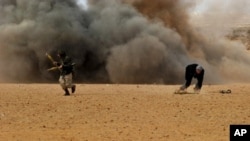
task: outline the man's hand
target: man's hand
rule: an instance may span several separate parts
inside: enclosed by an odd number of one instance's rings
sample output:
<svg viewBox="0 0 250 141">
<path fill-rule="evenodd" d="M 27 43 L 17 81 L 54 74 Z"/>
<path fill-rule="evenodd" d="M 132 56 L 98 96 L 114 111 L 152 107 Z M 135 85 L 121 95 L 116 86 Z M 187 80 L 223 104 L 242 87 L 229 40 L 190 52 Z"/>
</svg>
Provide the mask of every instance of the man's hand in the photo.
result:
<svg viewBox="0 0 250 141">
<path fill-rule="evenodd" d="M 179 90 L 181 91 L 185 91 L 186 90 L 186 86 L 184 85 L 182 85 Z"/>
<path fill-rule="evenodd" d="M 200 88 L 196 87 L 194 87 L 194 93 L 198 93 L 197 94 L 200 92 Z"/>
<path fill-rule="evenodd" d="M 62 69 L 63 65 L 61 65 L 57 67 L 59 68 L 57 69 Z"/>
</svg>

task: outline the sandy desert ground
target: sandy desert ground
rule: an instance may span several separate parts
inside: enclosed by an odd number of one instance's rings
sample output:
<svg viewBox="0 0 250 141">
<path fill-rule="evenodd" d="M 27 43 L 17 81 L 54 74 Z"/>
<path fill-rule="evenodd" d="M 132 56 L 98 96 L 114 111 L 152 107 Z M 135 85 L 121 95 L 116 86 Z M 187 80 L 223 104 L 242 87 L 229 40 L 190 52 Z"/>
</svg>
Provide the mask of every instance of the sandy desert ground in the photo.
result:
<svg viewBox="0 0 250 141">
<path fill-rule="evenodd" d="M 98 85 L 88 84 L 77 84 L 77 90 L 75 94 L 70 96 L 64 96 L 58 84 L 0 84 L 0 140 L 3 141 L 229 141 L 229 124 L 250 124 L 250 84 L 205 85 L 200 94 L 172 94 L 180 85 L 134 85 L 102 84 Z M 232 89 L 232 94 L 222 94 L 218 92 L 224 89 Z M 191 86 L 188 91 L 193 91 Z"/>
</svg>

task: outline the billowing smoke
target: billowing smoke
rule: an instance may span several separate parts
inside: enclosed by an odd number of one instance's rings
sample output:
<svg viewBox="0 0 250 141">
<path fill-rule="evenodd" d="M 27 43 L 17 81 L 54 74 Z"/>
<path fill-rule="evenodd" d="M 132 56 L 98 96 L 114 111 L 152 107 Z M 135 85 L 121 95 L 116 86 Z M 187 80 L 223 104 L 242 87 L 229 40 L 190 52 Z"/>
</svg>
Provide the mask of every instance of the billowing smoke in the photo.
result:
<svg viewBox="0 0 250 141">
<path fill-rule="evenodd" d="M 224 38 L 227 32 L 232 30 L 232 27 L 241 24 L 240 21 L 242 21 L 249 10 L 247 10 L 247 1 L 243 0 L 237 1 L 208 1 L 198 0 L 194 1 L 178 0 L 174 1 L 170 0 L 158 0 L 154 1 L 146 0 L 123 0 L 132 4 L 142 13 L 147 17 L 152 20 L 160 19 L 164 23 L 166 27 L 175 30 L 181 37 L 182 41 L 185 45 L 186 50 L 188 51 L 188 55 L 205 66 L 206 70 L 207 80 L 210 82 L 220 82 L 224 81 L 239 82 L 246 82 L 249 76 L 246 72 L 250 70 L 249 65 L 249 55 L 243 44 L 236 42 L 232 42 Z M 194 2 L 204 2 L 202 7 L 204 13 L 197 19 L 191 18 L 200 24 L 201 30 L 197 30 L 190 24 L 194 24 L 189 16 L 188 12 L 189 8 L 198 4 Z"/>
<path fill-rule="evenodd" d="M 60 49 L 66 50 L 70 55 L 75 56 L 75 61 L 78 65 L 77 69 L 78 79 L 88 79 L 87 76 L 100 77 L 96 74 L 103 71 L 105 67 L 103 65 L 105 60 L 102 56 L 104 52 L 100 46 L 100 43 L 94 39 L 95 36 L 88 31 L 88 26 L 90 25 L 87 13 L 81 10 L 77 5 L 75 1 L 69 0 L 36 0 L 32 1 L 26 0 L 1 0 L 0 3 L 0 46 L 1 50 L 0 55 L 0 73 L 2 81 L 18 81 L 22 82 L 29 81 L 47 81 L 53 79 L 58 72 L 52 73 L 46 71 L 47 68 L 52 66 L 45 56 L 46 51 L 56 58 L 56 52 Z"/>
<path fill-rule="evenodd" d="M 63 49 L 72 57 L 76 64 L 76 79 L 78 82 L 113 83 L 165 83 L 170 84 L 183 82 L 183 78 L 185 66 L 190 63 L 200 63 L 206 68 L 206 82 L 216 82 L 224 80 L 239 81 L 247 81 L 250 59 L 247 54 L 243 45 L 238 43 L 225 40 L 212 41 L 196 32 L 188 22 L 189 18 L 186 11 L 190 5 L 179 0 L 175 1 L 169 0 L 158 0 L 154 1 L 146 0 L 129 1 L 107 0 L 89 0 L 88 10 L 84 10 L 78 6 L 76 1 L 70 0 L 0 0 L 0 81 L 31 82 L 45 82 L 57 80 L 58 72 L 48 72 L 46 71 L 51 65 L 45 55 L 46 51 L 56 58 L 56 53 L 59 49 Z"/>
</svg>

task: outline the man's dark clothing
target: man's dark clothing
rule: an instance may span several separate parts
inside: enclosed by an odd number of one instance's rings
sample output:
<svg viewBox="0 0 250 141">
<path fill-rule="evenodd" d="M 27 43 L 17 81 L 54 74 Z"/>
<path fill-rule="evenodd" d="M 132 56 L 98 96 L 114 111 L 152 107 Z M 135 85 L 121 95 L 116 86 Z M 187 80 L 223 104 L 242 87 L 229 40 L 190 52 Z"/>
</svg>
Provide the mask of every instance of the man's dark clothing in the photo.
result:
<svg viewBox="0 0 250 141">
<path fill-rule="evenodd" d="M 66 56 L 66 57 L 62 59 L 63 66 L 62 67 L 62 75 L 66 75 L 72 73 L 73 72 L 73 68 L 72 59 L 70 57 Z"/>
<path fill-rule="evenodd" d="M 73 66 L 72 59 L 70 57 L 66 56 L 62 58 L 61 57 L 61 62 L 57 64 L 58 66 L 62 65 L 61 74 L 59 74 L 63 76 L 71 73 L 73 73 Z"/>
<path fill-rule="evenodd" d="M 186 81 L 185 86 L 186 88 L 190 86 L 191 82 L 193 77 L 197 79 L 198 83 L 197 81 L 195 88 L 197 89 L 201 89 L 203 81 L 204 73 L 204 69 L 201 70 L 200 74 L 197 74 L 196 71 L 196 67 L 199 65 L 197 64 L 191 64 L 186 67 L 185 77 Z"/>
</svg>

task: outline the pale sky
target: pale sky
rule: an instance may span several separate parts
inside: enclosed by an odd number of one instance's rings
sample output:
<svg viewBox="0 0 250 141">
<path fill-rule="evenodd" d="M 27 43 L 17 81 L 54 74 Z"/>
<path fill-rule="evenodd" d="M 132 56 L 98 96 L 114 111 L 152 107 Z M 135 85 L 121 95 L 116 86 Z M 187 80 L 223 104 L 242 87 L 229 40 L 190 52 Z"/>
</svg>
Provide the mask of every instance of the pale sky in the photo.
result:
<svg viewBox="0 0 250 141">
<path fill-rule="evenodd" d="M 218 12 L 233 13 L 246 13 L 246 14 L 250 12 L 250 9 L 248 8 L 250 5 L 250 1 L 248 0 L 196 0 L 197 2 L 197 6 L 195 7 L 195 11 L 199 13 L 212 12 Z"/>
<path fill-rule="evenodd" d="M 87 8 L 87 0 L 77 0 L 79 5 L 85 9 Z"/>
</svg>

